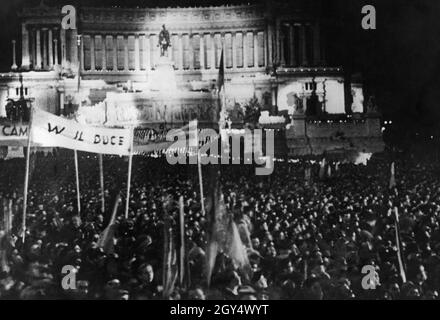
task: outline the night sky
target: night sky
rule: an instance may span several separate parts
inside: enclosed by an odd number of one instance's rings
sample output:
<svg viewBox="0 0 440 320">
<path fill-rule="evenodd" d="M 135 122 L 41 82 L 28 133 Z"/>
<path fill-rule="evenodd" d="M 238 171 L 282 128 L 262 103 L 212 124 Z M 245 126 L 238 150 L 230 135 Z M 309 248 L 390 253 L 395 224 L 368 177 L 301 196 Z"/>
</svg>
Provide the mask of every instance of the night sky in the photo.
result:
<svg viewBox="0 0 440 320">
<path fill-rule="evenodd" d="M 351 74 L 361 73 L 364 81 L 365 95 L 375 94 L 385 119 L 393 119 L 402 131 L 419 130 L 440 130 L 440 1 L 436 0 L 307 0 L 307 2 L 321 2 L 322 6 L 321 14 L 325 21 L 325 31 L 328 37 L 328 62 L 333 66 L 343 66 L 348 80 Z M 11 64 L 11 38 L 19 39 L 17 35 L 20 30 L 16 18 L 16 12 L 25 5 L 38 5 L 41 0 L 1 0 L 0 15 L 0 37 L 3 44 L 0 54 L 0 70 L 8 70 Z M 102 5 L 134 6 L 147 7 L 182 6 L 252 3 L 260 0 L 239 1 L 215 0 L 127 0 L 123 1 L 109 0 L 79 0 L 73 1 L 63 0 L 45 0 L 46 4 Z M 377 30 L 366 30 L 361 29 L 361 8 L 367 4 L 374 5 L 377 11 Z"/>
</svg>

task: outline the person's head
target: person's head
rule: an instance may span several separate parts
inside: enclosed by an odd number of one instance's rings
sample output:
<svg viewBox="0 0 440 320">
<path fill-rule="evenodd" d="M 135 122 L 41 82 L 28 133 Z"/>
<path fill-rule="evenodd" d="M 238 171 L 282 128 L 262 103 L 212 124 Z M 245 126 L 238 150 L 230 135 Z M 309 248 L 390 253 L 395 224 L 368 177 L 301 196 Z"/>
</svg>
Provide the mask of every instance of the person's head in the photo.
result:
<svg viewBox="0 0 440 320">
<path fill-rule="evenodd" d="M 315 300 L 322 300 L 323 298 L 323 293 L 322 288 L 317 278 L 308 278 L 304 283 L 304 289 L 305 297 L 306 299 Z"/>
<path fill-rule="evenodd" d="M 72 217 L 72 225 L 77 228 L 81 226 L 82 220 L 81 222 L 81 217 L 77 215 L 76 215 Z"/>
<path fill-rule="evenodd" d="M 192 300 L 206 300 L 206 298 L 205 294 L 201 288 L 197 288 L 189 292 L 189 298 Z"/>
<path fill-rule="evenodd" d="M 144 281 L 148 282 L 152 282 L 154 278 L 154 272 L 153 268 L 151 264 L 145 263 L 140 266 L 138 270 L 138 275 L 141 280 Z"/>
</svg>

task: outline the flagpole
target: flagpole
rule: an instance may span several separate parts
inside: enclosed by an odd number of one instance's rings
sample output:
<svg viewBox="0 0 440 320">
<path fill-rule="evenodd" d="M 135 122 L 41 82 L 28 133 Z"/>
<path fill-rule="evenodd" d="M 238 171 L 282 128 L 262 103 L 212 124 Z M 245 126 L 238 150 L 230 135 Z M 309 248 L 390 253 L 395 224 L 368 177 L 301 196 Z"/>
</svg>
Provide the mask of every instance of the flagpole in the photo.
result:
<svg viewBox="0 0 440 320">
<path fill-rule="evenodd" d="M 22 230 L 23 232 L 22 236 L 22 240 L 23 244 L 25 242 L 26 228 L 26 220 L 27 200 L 28 196 L 29 178 L 30 155 L 32 128 L 32 122 L 34 109 L 31 104 L 31 112 L 30 112 L 28 139 L 27 146 L 26 159 L 25 176 L 23 202 L 22 226 Z"/>
<path fill-rule="evenodd" d="M 102 154 L 98 154 L 99 163 L 100 177 L 101 196 L 101 212 L 104 213 L 105 211 L 105 203 L 104 186 L 104 182 L 103 163 L 103 156 Z"/>
<path fill-rule="evenodd" d="M 198 162 L 198 174 L 199 178 L 200 196 L 201 206 L 202 216 L 205 217 L 206 215 L 204 200 L 203 180 L 202 174 L 201 159 L 201 155 L 199 150 L 197 150 Z"/>
<path fill-rule="evenodd" d="M 75 172 L 76 178 L 76 183 L 77 201 L 78 213 L 80 216 L 81 212 L 81 208 L 80 193 L 79 179 L 79 175 L 78 156 L 77 151 L 75 148 L 74 153 Z"/>
<path fill-rule="evenodd" d="M 400 233 L 399 220 L 399 216 L 397 207 L 394 208 L 395 218 L 395 231 L 396 239 L 397 255 L 400 272 L 400 273 L 403 283 L 406 283 L 406 276 L 402 257 L 400 241 Z"/>
<path fill-rule="evenodd" d="M 125 219 L 128 219 L 129 209 L 130 196 L 131 178 L 132 169 L 133 151 L 133 136 L 134 128 L 132 127 L 131 129 L 129 157 L 128 175 L 127 182 L 127 195 L 125 213 Z"/>
<path fill-rule="evenodd" d="M 180 217 L 179 215 L 180 221 L 180 271 L 179 276 L 180 284 L 181 288 L 183 286 L 185 271 L 185 235 L 184 214 L 184 199 L 182 195 L 179 200 L 180 210 Z"/>
<path fill-rule="evenodd" d="M 12 199 L 9 199 L 8 208 L 8 230 L 11 231 L 12 229 L 13 218 L 12 201 L 13 203 Z"/>
</svg>

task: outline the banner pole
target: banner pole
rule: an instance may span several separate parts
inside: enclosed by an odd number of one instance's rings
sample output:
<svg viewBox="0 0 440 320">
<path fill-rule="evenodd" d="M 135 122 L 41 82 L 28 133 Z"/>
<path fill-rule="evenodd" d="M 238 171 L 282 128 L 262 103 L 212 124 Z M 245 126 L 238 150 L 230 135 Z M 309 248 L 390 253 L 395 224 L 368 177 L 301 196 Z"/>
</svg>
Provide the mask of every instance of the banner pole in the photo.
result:
<svg viewBox="0 0 440 320">
<path fill-rule="evenodd" d="M 105 205 L 104 182 L 103 162 L 103 156 L 102 154 L 98 154 L 99 163 L 100 177 L 101 198 L 101 212 L 104 213 L 105 211 Z"/>
<path fill-rule="evenodd" d="M 183 286 L 185 271 L 185 235 L 184 214 L 184 199 L 182 195 L 179 200 L 180 212 L 179 221 L 180 219 L 180 284 L 181 288 Z"/>
<path fill-rule="evenodd" d="M 131 128 L 130 148 L 129 153 L 129 164 L 128 169 L 127 188 L 127 195 L 125 213 L 125 219 L 128 219 L 129 209 L 130 196 L 131 178 L 132 169 L 133 151 L 133 142 L 134 134 L 133 136 L 134 128 Z"/>
<path fill-rule="evenodd" d="M 76 183 L 77 199 L 78 213 L 80 216 L 81 212 L 81 207 L 80 196 L 79 177 L 78 157 L 78 156 L 76 148 L 74 151 L 75 173 L 76 175 Z"/>
<path fill-rule="evenodd" d="M 23 204 L 22 225 L 22 232 L 23 230 L 22 239 L 23 244 L 25 242 L 26 230 L 26 222 L 27 200 L 28 196 L 29 178 L 29 173 L 31 145 L 32 126 L 32 122 L 34 109 L 31 104 L 30 108 L 31 108 L 29 123 L 28 141 L 27 143 L 26 162 L 25 173 L 24 192 L 23 199 L 24 197 Z"/>
<path fill-rule="evenodd" d="M 201 208 L 203 218 L 204 217 L 206 216 L 204 200 L 203 180 L 202 176 L 201 157 L 200 151 L 198 149 L 197 153 L 198 157 L 198 174 L 199 178 L 200 194 Z"/>
</svg>

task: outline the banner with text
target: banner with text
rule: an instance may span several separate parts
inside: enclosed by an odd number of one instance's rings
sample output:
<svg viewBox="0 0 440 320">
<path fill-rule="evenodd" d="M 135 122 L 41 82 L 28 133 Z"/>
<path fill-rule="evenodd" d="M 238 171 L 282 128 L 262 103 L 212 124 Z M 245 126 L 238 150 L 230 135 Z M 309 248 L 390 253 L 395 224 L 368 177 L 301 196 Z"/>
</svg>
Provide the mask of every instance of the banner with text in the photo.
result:
<svg viewBox="0 0 440 320">
<path fill-rule="evenodd" d="M 26 146 L 28 137 L 28 124 L 16 124 L 10 123 L 12 124 L 4 124 L 0 125 L 0 146 Z"/>
<path fill-rule="evenodd" d="M 73 120 L 64 119 L 37 108 L 34 109 L 32 125 L 32 142 L 47 147 L 60 147 L 95 153 L 118 155 L 130 155 L 130 140 L 132 137 L 130 129 L 113 129 L 83 125 Z"/>
</svg>

